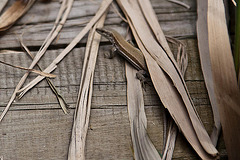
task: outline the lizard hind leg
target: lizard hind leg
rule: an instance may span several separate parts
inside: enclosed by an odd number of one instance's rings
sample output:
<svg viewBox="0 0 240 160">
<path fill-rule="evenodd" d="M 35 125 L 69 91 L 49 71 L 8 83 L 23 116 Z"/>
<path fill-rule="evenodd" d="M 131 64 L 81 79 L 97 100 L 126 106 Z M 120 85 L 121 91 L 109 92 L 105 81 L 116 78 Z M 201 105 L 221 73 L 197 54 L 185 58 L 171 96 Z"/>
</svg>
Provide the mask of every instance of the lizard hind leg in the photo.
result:
<svg viewBox="0 0 240 160">
<path fill-rule="evenodd" d="M 136 48 L 136 46 L 133 42 L 132 40 L 127 40 L 128 43 L 132 45 L 132 46 Z"/>
</svg>

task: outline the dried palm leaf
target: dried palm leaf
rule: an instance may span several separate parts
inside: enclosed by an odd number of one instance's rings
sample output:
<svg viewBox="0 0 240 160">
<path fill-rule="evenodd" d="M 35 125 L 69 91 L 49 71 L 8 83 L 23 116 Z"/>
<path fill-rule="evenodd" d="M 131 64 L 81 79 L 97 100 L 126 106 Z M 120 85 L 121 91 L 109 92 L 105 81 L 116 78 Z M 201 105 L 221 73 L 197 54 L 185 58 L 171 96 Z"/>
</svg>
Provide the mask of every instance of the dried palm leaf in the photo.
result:
<svg viewBox="0 0 240 160">
<path fill-rule="evenodd" d="M 6 30 L 12 26 L 19 18 L 27 12 L 34 3 L 37 0 L 28 0 L 27 2 L 21 1 L 18 0 L 13 3 L 11 7 L 10 7 L 1 15 L 0 20 L 0 31 L 2 31 Z"/>
<path fill-rule="evenodd" d="M 46 80 L 50 88 L 55 95 L 57 99 L 60 106 L 65 114 L 68 114 L 69 112 L 68 106 L 66 102 L 63 97 L 59 94 L 56 88 L 53 84 L 51 80 L 50 79 L 46 77 Z M 33 55 L 24 43 L 23 42 L 22 37 L 21 35 L 20 42 L 20 43 L 23 48 L 26 52 L 32 59 L 33 61 L 34 57 Z M 41 67 L 37 64 L 37 68 L 38 67 L 40 71 L 42 71 Z"/>
<path fill-rule="evenodd" d="M 57 36 L 61 30 L 66 21 L 69 14 L 71 10 L 73 4 L 73 0 L 64 0 L 62 3 L 61 7 L 60 7 L 58 15 L 55 21 L 54 25 L 52 29 L 48 35 L 40 48 L 38 52 L 33 60 L 32 64 L 31 64 L 30 68 L 35 66 L 41 58 L 45 53 L 50 45 Z M 27 77 L 27 74 L 25 74 L 22 80 L 25 81 Z M 18 98 L 20 99 L 24 94 L 19 94 Z M 18 93 L 22 92 L 20 91 L 22 90 L 18 90 Z M 60 20 L 61 18 L 61 22 Z M 54 67 L 56 67 L 55 65 Z"/>
<path fill-rule="evenodd" d="M 7 54 L 20 53 L 24 53 L 22 51 L 8 50 L 0 50 L 0 54 Z"/>
<path fill-rule="evenodd" d="M 176 55 L 176 61 L 181 72 L 183 76 L 184 77 L 188 64 L 188 56 L 186 52 L 185 45 L 180 41 L 172 37 L 166 36 L 167 41 L 174 44 L 174 45 L 178 46 L 178 51 Z"/>
<path fill-rule="evenodd" d="M 168 46 L 165 46 L 167 43 L 159 25 L 156 16 L 149 16 L 153 10 L 149 1 L 139 1 L 141 8 L 138 6 L 138 2 L 134 0 L 130 2 L 125 0 L 117 0 L 118 3 L 124 12 L 127 17 L 129 16 L 129 23 L 139 46 L 142 52 L 144 53 L 152 81 L 163 104 L 169 111 L 173 118 L 177 124 L 181 129 L 183 133 L 189 142 L 199 155 L 201 157 L 204 159 L 212 159 L 216 157 L 218 153 L 216 149 L 213 145 L 197 113 L 195 109 L 190 96 L 187 90 L 186 85 L 180 72 L 179 68 L 178 68 L 171 52 Z M 159 38 L 159 40 L 163 41 L 160 46 L 156 40 L 152 35 L 151 29 Z M 143 19 L 145 15 L 146 19 Z M 173 83 L 175 86 L 172 85 L 172 81 Z"/>
<path fill-rule="evenodd" d="M 164 73 L 159 67 L 155 60 L 149 55 L 146 54 L 147 52 L 144 47 L 141 43 L 140 39 L 137 36 L 136 31 L 135 34 L 133 30 L 132 30 L 135 36 L 134 36 L 137 41 L 140 48 L 143 53 L 145 53 L 145 56 L 149 71 L 151 75 L 151 78 L 154 84 L 154 86 L 158 94 L 160 94 L 162 90 L 163 92 L 164 90 L 165 95 L 160 95 L 162 98 L 161 99 L 164 105 L 165 106 L 166 106 L 170 113 L 177 111 L 179 113 L 177 114 L 171 114 L 172 117 L 175 121 L 178 126 L 189 142 L 199 155 L 200 157 L 208 159 L 212 159 L 211 158 L 204 150 L 201 146 L 201 145 L 192 126 L 190 119 L 186 118 L 188 114 L 183 103 L 180 98 L 176 93 L 176 92 L 177 91 L 172 88 L 172 83 Z M 156 74 L 153 73 L 156 72 Z"/>
<path fill-rule="evenodd" d="M 99 20 L 90 31 L 86 47 L 85 55 L 80 86 L 78 98 L 74 117 L 74 121 L 72 130 L 72 134 L 71 141 L 69 147 L 68 159 L 71 160 L 84 160 L 85 158 L 85 144 L 88 127 L 90 114 L 91 102 L 92 96 L 93 82 L 93 78 L 95 67 L 101 36 L 95 32 L 96 28 L 99 27 L 103 27 L 104 22 L 107 14 L 107 12 L 106 11 Z M 102 6 L 106 5 L 107 2 L 104 0 L 101 5 Z"/>
<path fill-rule="evenodd" d="M 144 103 L 142 90 L 140 81 L 136 78 L 136 76 L 137 70 L 135 69 L 127 63 L 125 63 L 126 65 L 127 90 L 127 96 L 128 108 L 129 118 L 131 130 L 132 144 L 133 142 L 134 158 L 137 160 L 161 160 L 161 158 L 158 152 L 152 143 L 147 134 L 147 121 L 144 109 Z"/>
<path fill-rule="evenodd" d="M 137 79 L 136 75 L 138 71 L 134 68 L 128 63 L 125 63 L 126 72 L 127 84 L 127 102 L 129 118 L 130 126 L 131 130 L 132 146 L 134 157 L 134 159 L 139 160 L 143 159 L 143 160 L 147 159 L 156 160 L 161 160 L 161 158 L 158 152 L 153 144 L 150 139 L 147 133 L 147 120 L 146 115 L 144 109 L 144 102 L 141 84 L 139 80 Z M 128 41 L 132 39 L 131 34 L 128 32 L 126 40 Z M 128 26 L 128 30 L 129 32 L 129 28 Z"/>
<path fill-rule="evenodd" d="M 197 30 L 198 46 L 200 58 L 201 65 L 204 78 L 209 97 L 210 100 L 213 113 L 214 121 L 214 125 L 213 130 L 211 135 L 211 139 L 214 145 L 216 146 L 221 129 L 220 119 L 219 114 L 219 112 L 216 99 L 216 95 L 214 91 L 214 85 L 212 71 L 210 59 L 208 42 L 208 38 L 207 19 L 207 0 L 199 0 L 197 1 L 198 11 Z"/>
<path fill-rule="evenodd" d="M 177 126 L 174 122 L 172 118 L 170 121 L 170 122 L 168 135 L 166 144 L 165 149 L 163 153 L 162 159 L 167 160 L 172 160 L 174 148 L 175 148 L 175 144 L 177 136 L 178 131 L 178 127 Z"/>
<path fill-rule="evenodd" d="M 226 23 L 225 12 L 223 1 L 217 0 L 215 1 L 208 1 L 207 16 L 208 44 L 209 42 L 209 54 L 211 65 L 213 80 L 214 91 L 216 95 L 216 100 L 219 111 L 223 132 L 223 135 L 229 159 L 233 160 L 240 159 L 240 153 L 239 155 L 240 147 L 240 99 L 240 95 L 236 77 L 230 44 L 229 39 L 228 31 Z"/>
<path fill-rule="evenodd" d="M 5 65 L 20 69 L 25 70 L 29 72 L 32 72 L 40 75 L 45 77 L 54 78 L 56 77 L 56 75 L 51 74 L 39 71 L 40 70 L 31 69 L 23 67 L 10 64 L 3 61 L 0 61 L 0 63 L 1 63 Z"/>
<path fill-rule="evenodd" d="M 56 28 L 55 24 L 53 28 L 53 29 L 47 37 L 44 43 L 43 47 L 41 47 L 39 51 L 35 57 L 34 58 L 32 63 L 29 68 L 30 69 L 32 69 L 38 62 L 44 54 L 49 46 L 56 37 L 61 29 L 62 29 L 63 25 L 65 22 L 68 16 L 72 6 L 73 2 L 73 0 L 65 0 L 62 2 L 62 6 L 60 8 L 59 13 L 57 18 L 56 22 L 59 22 Z M 21 88 L 25 81 L 28 76 L 28 73 L 26 73 L 20 80 L 13 93 L 7 105 L 2 113 L 0 117 L 0 123 L 4 117 L 9 109 L 15 98 L 20 88 Z M 54 65 L 53 68 L 56 69 L 56 67 L 58 66 Z M 58 17 L 62 17 L 61 21 L 59 23 L 60 18 Z M 67 7 L 65 6 L 67 3 Z M 21 98 L 21 96 L 19 95 L 20 97 L 18 98 Z"/>
<path fill-rule="evenodd" d="M 177 126 L 174 122 L 172 118 L 170 119 L 168 135 L 164 148 L 163 152 L 162 159 L 171 160 L 173 155 L 174 147 L 175 149 L 175 144 L 177 136 L 178 130 Z M 168 42 L 172 43 L 178 46 L 178 51 L 176 56 L 176 60 L 179 67 L 180 68 L 183 75 L 184 78 L 184 76 L 187 68 L 188 62 L 188 57 L 185 49 L 185 45 L 178 40 L 174 38 L 170 37 L 166 37 Z"/>
<path fill-rule="evenodd" d="M 115 4 L 113 2 L 111 5 L 114 11 L 122 20 L 123 21 L 126 23 L 129 23 L 127 21 L 121 14 L 118 10 Z"/>
<path fill-rule="evenodd" d="M 110 4 L 111 4 L 112 0 L 106 0 L 106 5 L 101 7 L 97 13 L 96 14 L 83 29 L 73 40 L 58 56 L 44 71 L 44 72 L 49 73 L 51 72 L 56 69 L 54 67 L 70 52 L 77 44 L 85 35 L 91 28 L 101 16 L 106 10 Z M 20 90 L 18 91 L 21 92 L 20 95 L 23 95 L 29 90 L 42 80 L 44 79 L 44 77 L 38 76 L 24 87 Z"/>
</svg>

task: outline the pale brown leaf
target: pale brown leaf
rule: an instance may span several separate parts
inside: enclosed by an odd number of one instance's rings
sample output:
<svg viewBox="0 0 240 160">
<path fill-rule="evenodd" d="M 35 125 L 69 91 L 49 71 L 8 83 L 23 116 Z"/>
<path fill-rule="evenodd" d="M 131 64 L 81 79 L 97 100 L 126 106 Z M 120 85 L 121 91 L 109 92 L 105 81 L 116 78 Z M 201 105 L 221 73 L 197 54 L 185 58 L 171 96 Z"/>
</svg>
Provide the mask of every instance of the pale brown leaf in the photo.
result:
<svg viewBox="0 0 240 160">
<path fill-rule="evenodd" d="M 36 56 L 34 58 L 32 63 L 29 68 L 30 69 L 32 69 L 38 62 L 44 54 L 49 46 L 56 37 L 61 29 L 62 29 L 63 25 L 64 24 L 71 9 L 73 2 L 73 0 L 63 0 L 61 7 L 59 11 L 60 14 L 58 16 L 56 22 L 60 21 L 59 20 L 59 16 L 62 17 L 61 22 L 63 23 L 58 23 L 56 28 L 55 24 L 53 28 L 53 29 L 46 38 L 43 45 L 40 49 Z M 20 80 L 13 93 L 7 105 L 4 109 L 0 117 L 0 123 L 4 117 L 9 109 L 11 105 L 16 97 L 16 95 L 19 91 L 23 85 L 25 81 L 28 76 L 28 73 L 26 73 Z M 58 66 L 54 65 L 51 67 L 54 69 Z M 33 2 L 30 0 L 31 1 L 26 3 L 28 3 Z M 67 7 L 64 5 L 68 4 Z M 21 97 L 21 94 L 18 95 Z"/>
<path fill-rule="evenodd" d="M 174 122 L 172 118 L 170 120 L 168 134 L 166 142 L 166 146 L 163 147 L 165 147 L 163 151 L 162 159 L 171 160 L 172 158 L 175 146 L 175 144 L 177 136 L 178 130 L 177 126 Z M 185 50 L 185 45 L 183 44 L 178 40 L 174 38 L 170 37 L 166 37 L 168 42 L 172 43 L 177 46 L 178 46 L 178 50 L 177 55 L 175 55 L 177 63 L 182 73 L 184 78 L 184 76 L 187 68 L 188 62 L 188 58 L 187 54 Z"/>
<path fill-rule="evenodd" d="M 51 90 L 52 90 L 56 97 L 60 106 L 65 114 L 68 114 L 69 113 L 69 109 L 67 104 L 64 99 L 58 92 L 56 88 L 53 84 L 51 80 L 48 78 L 46 78 L 46 80 Z M 24 43 L 22 39 L 22 37 L 21 35 L 20 42 L 20 43 L 23 48 L 26 52 L 32 59 L 33 61 L 34 57 L 33 55 L 28 48 Z M 37 64 L 38 67 L 40 71 L 42 71 L 41 67 Z M 18 99 L 22 98 L 18 96 Z"/>
<path fill-rule="evenodd" d="M 145 46 L 145 47 L 151 55 L 157 62 L 160 67 L 165 71 L 171 79 L 180 95 L 181 95 L 183 101 L 188 112 L 188 114 L 200 143 L 207 153 L 215 157 L 218 153 L 216 149 L 211 142 L 209 137 L 199 117 L 186 86 L 186 84 L 174 58 L 170 50 L 167 49 L 170 48 L 164 45 L 168 44 L 165 42 L 160 43 L 165 50 L 162 50 L 153 40 L 149 40 L 151 39 L 151 33 L 149 33 L 145 31 L 143 32 L 139 26 L 144 25 L 137 21 L 135 27 L 140 37 L 142 35 L 141 41 L 142 40 Z M 165 37 L 162 33 L 161 28 L 156 18 L 156 16 L 150 16 L 154 14 L 154 10 L 152 9 L 150 1 L 148 1 L 138 0 L 145 17 L 152 29 L 155 34 L 161 36 L 161 37 Z M 163 42 L 166 39 L 162 38 Z M 136 20 L 132 18 L 131 20 Z M 155 43 L 155 47 L 153 47 L 154 45 Z"/>
<path fill-rule="evenodd" d="M 73 0 L 66 0 L 62 1 L 62 4 L 59 10 L 59 12 L 54 24 L 53 28 L 52 29 L 48 35 L 40 48 L 38 52 L 34 58 L 32 63 L 29 68 L 33 68 L 38 62 L 45 53 L 46 53 L 47 49 L 53 41 L 57 36 L 61 30 L 63 26 L 64 22 L 65 23 L 70 12 L 73 4 Z M 25 93 L 21 93 L 24 88 L 20 89 L 16 92 L 20 93 L 18 97 L 19 99 L 23 97 Z M 25 74 L 20 81 L 25 82 L 26 78 L 27 78 L 28 74 Z M 54 65 L 53 68 L 55 68 L 58 66 Z M 61 22 L 60 20 L 61 18 Z"/>
<path fill-rule="evenodd" d="M 126 62 L 125 64 L 127 83 L 127 103 L 128 109 L 129 119 L 131 130 L 131 134 L 132 142 L 134 157 L 137 160 L 145 159 L 154 160 L 161 160 L 161 158 L 157 150 L 150 139 L 147 133 L 147 120 L 144 108 L 144 101 L 141 84 L 139 79 L 136 76 L 136 75 L 138 71 L 134 68 L 130 64 Z M 132 40 L 131 34 L 127 32 L 127 36 L 126 41 Z M 129 26 L 128 29 L 129 31 Z"/>
<path fill-rule="evenodd" d="M 161 160 L 161 158 L 159 154 L 147 134 L 147 121 L 144 109 L 144 103 L 142 89 L 140 81 L 136 78 L 136 76 L 137 70 L 135 69 L 127 63 L 125 63 L 126 68 L 127 88 L 127 98 L 128 108 L 129 118 L 131 130 L 131 134 L 134 152 L 134 158 L 137 160 Z"/>
<path fill-rule="evenodd" d="M 207 16 L 207 25 L 208 35 L 209 51 L 213 80 L 214 91 L 216 95 L 216 99 L 220 115 L 221 124 L 222 124 L 223 135 L 226 147 L 228 154 L 228 158 L 231 160 L 240 159 L 240 153 L 239 155 L 240 147 L 240 100 L 240 96 L 239 89 L 237 83 L 236 73 L 234 67 L 233 59 L 231 49 L 226 21 L 225 15 L 225 11 L 223 1 L 208 1 Z"/>
<path fill-rule="evenodd" d="M 148 67 L 151 78 L 162 102 L 168 109 L 173 118 L 178 125 L 181 129 L 183 133 L 193 147 L 199 155 L 201 157 L 205 159 L 210 159 L 215 157 L 218 153 L 213 145 L 194 108 L 191 98 L 187 90 L 186 85 L 171 52 L 164 52 L 170 47 L 165 47 L 165 45 L 159 46 L 152 34 L 149 28 L 148 24 L 150 24 L 151 28 L 156 35 L 160 34 L 158 26 L 155 21 L 153 21 L 152 17 L 146 16 L 149 12 L 153 12 L 150 3 L 150 2 L 143 1 L 139 1 L 140 4 L 143 3 L 141 6 L 145 16 L 148 23 L 144 19 L 140 9 L 139 9 L 136 1 L 119 0 L 118 2 L 120 5 L 126 16 L 130 16 L 129 22 L 132 22 L 131 27 L 141 51 L 144 53 Z M 165 38 L 160 36 L 160 39 L 164 42 Z M 174 88 L 172 83 L 172 82 L 174 83 Z M 184 122 L 182 121 L 184 118 Z"/>
<path fill-rule="evenodd" d="M 213 130 L 211 135 L 211 139 L 214 145 L 216 146 L 221 129 L 220 118 L 219 112 L 217 104 L 216 95 L 214 91 L 214 84 L 213 80 L 212 69 L 210 59 L 208 42 L 208 38 L 207 19 L 207 7 L 208 3 L 207 0 L 199 0 L 197 1 L 198 11 L 197 30 L 198 46 L 200 58 L 201 66 L 205 82 L 209 97 L 213 113 L 214 125 Z"/>
<path fill-rule="evenodd" d="M 17 20 L 27 12 L 34 3 L 37 0 L 29 0 L 25 3 L 24 1 L 17 0 L 1 15 L 0 20 L 0 31 L 2 31 L 6 30 L 12 26 Z"/>
<path fill-rule="evenodd" d="M 93 85 L 93 78 L 95 67 L 101 36 L 95 32 L 97 31 L 95 31 L 97 27 L 103 27 L 104 22 L 107 14 L 107 12 L 106 11 L 99 20 L 93 27 L 90 31 L 88 38 L 85 54 L 81 80 L 80 85 L 78 98 L 74 117 L 71 140 L 69 147 L 68 158 L 70 160 L 84 160 L 85 158 L 85 145 L 88 128 L 90 113 L 92 95 Z M 107 6 L 109 6 L 109 2 L 110 1 L 104 0 L 101 5 L 100 9 L 107 4 L 108 4 Z"/>
<path fill-rule="evenodd" d="M 73 40 L 58 56 L 44 71 L 45 72 L 49 73 L 53 71 L 55 69 L 54 67 L 70 52 L 78 43 L 85 35 L 91 28 L 101 16 L 106 10 L 112 1 L 113 0 L 107 0 L 106 2 L 106 6 L 101 7 L 97 13 L 96 14 L 83 29 Z M 23 88 L 21 90 L 21 94 L 24 94 L 38 83 L 43 79 L 43 78 L 39 76 L 37 77 L 29 83 Z"/>
<path fill-rule="evenodd" d="M 54 78 L 57 76 L 52 74 L 51 74 L 39 71 L 40 70 L 31 69 L 23 67 L 10 64 L 3 61 L 0 61 L 0 63 L 4 64 L 5 65 L 9 66 L 23 70 L 27 70 L 26 71 L 35 73 L 45 77 Z"/>
</svg>

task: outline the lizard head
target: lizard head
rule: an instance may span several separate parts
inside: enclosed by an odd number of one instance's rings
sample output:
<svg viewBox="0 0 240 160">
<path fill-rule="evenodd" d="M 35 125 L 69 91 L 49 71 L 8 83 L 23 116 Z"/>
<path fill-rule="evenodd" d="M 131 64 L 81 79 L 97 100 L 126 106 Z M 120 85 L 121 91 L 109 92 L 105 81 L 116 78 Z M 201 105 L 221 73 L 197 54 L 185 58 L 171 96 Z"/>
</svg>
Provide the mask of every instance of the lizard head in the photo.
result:
<svg viewBox="0 0 240 160">
<path fill-rule="evenodd" d="M 96 31 L 100 34 L 106 38 L 112 43 L 114 44 L 114 38 L 113 34 L 111 30 L 109 30 L 102 28 L 96 28 Z"/>
</svg>

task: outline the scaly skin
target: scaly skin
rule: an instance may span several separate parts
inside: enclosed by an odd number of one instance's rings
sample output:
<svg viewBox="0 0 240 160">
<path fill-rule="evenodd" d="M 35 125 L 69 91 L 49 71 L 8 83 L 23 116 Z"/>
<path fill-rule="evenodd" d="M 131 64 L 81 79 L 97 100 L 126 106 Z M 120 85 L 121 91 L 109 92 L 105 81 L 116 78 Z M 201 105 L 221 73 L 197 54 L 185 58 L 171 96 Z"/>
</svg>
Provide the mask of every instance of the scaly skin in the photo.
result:
<svg viewBox="0 0 240 160">
<path fill-rule="evenodd" d="M 140 51 L 136 48 L 130 44 L 117 32 L 113 30 L 100 28 L 97 28 L 96 31 L 103 36 L 109 40 L 113 45 L 116 49 L 117 52 L 133 65 L 138 71 L 143 70 L 147 71 L 147 68 L 145 60 L 143 55 L 141 51 Z"/>
<path fill-rule="evenodd" d="M 146 77 L 149 77 L 147 68 L 144 56 L 142 52 L 136 48 L 131 44 L 124 39 L 119 33 L 114 30 L 109 29 L 97 28 L 96 31 L 103 36 L 109 40 L 113 45 L 114 46 L 113 51 L 120 54 L 122 56 L 129 62 L 139 71 L 136 75 L 136 77 L 140 80 L 142 85 L 145 91 L 145 82 L 151 86 L 153 85 L 149 82 L 148 82 Z M 110 54 L 109 58 L 114 56 Z"/>
</svg>

